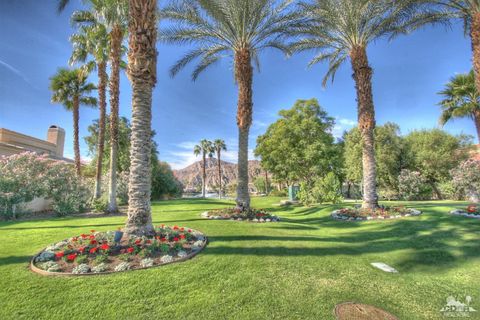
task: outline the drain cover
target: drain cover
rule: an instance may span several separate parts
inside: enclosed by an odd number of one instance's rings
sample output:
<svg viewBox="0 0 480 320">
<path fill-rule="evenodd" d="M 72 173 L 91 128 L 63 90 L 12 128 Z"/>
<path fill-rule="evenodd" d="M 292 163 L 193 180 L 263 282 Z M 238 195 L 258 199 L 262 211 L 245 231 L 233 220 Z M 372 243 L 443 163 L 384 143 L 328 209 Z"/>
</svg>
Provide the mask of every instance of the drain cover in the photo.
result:
<svg viewBox="0 0 480 320">
<path fill-rule="evenodd" d="M 336 306 L 334 311 L 335 315 L 338 320 L 398 320 L 398 318 L 387 312 L 383 310 L 373 306 L 358 303 L 350 302 L 346 302 Z"/>
</svg>

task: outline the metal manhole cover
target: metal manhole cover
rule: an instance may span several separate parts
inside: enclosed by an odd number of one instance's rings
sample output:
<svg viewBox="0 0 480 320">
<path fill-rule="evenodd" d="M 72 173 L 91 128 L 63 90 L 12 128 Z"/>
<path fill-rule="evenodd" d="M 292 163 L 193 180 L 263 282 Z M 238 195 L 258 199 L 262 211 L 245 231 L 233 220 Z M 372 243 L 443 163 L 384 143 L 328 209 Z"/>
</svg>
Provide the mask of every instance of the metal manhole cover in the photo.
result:
<svg viewBox="0 0 480 320">
<path fill-rule="evenodd" d="M 351 302 L 346 302 L 336 306 L 334 311 L 335 315 L 338 320 L 398 320 L 398 318 L 387 312 L 374 306 L 363 304 Z"/>
</svg>

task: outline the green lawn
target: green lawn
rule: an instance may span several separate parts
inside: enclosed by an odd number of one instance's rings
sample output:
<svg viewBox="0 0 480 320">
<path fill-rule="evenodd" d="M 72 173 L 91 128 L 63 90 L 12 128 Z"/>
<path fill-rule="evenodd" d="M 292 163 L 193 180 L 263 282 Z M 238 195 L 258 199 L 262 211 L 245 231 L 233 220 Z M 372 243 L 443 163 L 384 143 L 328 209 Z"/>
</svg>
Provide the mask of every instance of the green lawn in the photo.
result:
<svg viewBox="0 0 480 320">
<path fill-rule="evenodd" d="M 218 200 L 180 200 L 154 203 L 153 218 L 155 224 L 176 224 L 201 230 L 209 237 L 210 243 L 204 251 L 190 261 L 151 269 L 103 276 L 81 277 L 45 277 L 30 272 L 27 267 L 31 256 L 50 243 L 94 229 L 99 231 L 115 229 L 123 224 L 125 217 L 87 218 L 70 217 L 41 220 L 0 223 L 0 319 L 281 319 L 333 319 L 332 310 L 336 304 L 346 301 L 357 301 L 382 307 L 403 319 L 443 319 L 439 312 L 449 295 L 458 295 L 463 301 L 466 295 L 473 296 L 472 307 L 480 310 L 480 221 L 447 215 L 448 211 L 462 203 L 448 202 L 428 202 L 408 203 L 425 212 L 422 216 L 400 220 L 357 222 L 334 222 L 328 217 L 334 206 L 280 208 L 274 204 L 279 202 L 278 198 L 255 198 L 252 203 L 258 208 L 269 208 L 284 219 L 281 223 L 255 224 L 243 222 L 203 220 L 199 214 L 207 209 L 220 208 L 232 203 Z M 399 270 L 400 274 L 388 274 L 371 267 L 369 262 L 386 262 Z M 480 311 L 471 317 L 480 318 Z"/>
</svg>

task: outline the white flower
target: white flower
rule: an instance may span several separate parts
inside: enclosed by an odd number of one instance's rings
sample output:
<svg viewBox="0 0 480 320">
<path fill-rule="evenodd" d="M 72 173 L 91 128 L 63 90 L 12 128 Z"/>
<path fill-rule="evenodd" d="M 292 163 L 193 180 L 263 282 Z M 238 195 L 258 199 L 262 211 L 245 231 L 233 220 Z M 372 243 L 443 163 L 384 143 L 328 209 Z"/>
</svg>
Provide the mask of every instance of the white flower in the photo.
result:
<svg viewBox="0 0 480 320">
<path fill-rule="evenodd" d="M 161 260 L 162 263 L 168 263 L 172 261 L 173 261 L 173 257 L 169 255 L 164 255 L 166 256 L 162 256 L 160 260 Z"/>
</svg>

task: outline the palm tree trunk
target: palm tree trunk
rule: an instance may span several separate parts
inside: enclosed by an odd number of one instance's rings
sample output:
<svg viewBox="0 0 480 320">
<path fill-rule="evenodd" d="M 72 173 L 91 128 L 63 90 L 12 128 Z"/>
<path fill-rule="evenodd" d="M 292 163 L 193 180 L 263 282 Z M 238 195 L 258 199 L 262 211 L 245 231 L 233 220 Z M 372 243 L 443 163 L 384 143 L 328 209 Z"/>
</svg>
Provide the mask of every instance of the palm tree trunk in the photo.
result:
<svg viewBox="0 0 480 320">
<path fill-rule="evenodd" d="M 96 169 L 95 186 L 94 199 L 99 199 L 101 196 L 101 182 L 102 178 L 103 158 L 105 138 L 105 132 L 106 110 L 106 80 L 107 82 L 106 63 L 102 62 L 98 64 L 98 79 L 99 77 L 98 90 L 100 115 L 99 122 L 99 130 L 97 150 L 97 158 Z"/>
<path fill-rule="evenodd" d="M 79 99 L 78 97 L 74 97 L 73 102 L 73 121 L 74 149 L 74 156 L 75 168 L 77 176 L 80 177 L 81 175 L 81 161 L 80 157 L 79 138 Z"/>
<path fill-rule="evenodd" d="M 121 53 L 121 44 L 123 36 L 123 33 L 119 25 L 115 25 L 110 34 L 111 38 L 110 60 L 111 62 L 111 73 L 109 86 L 110 90 L 110 106 L 111 110 L 110 115 L 110 142 L 111 148 L 110 152 L 109 185 L 109 197 L 108 212 L 117 212 L 118 208 L 116 199 L 117 183 L 117 172 L 118 150 L 118 142 L 119 102 L 120 63 Z"/>
<path fill-rule="evenodd" d="M 359 131 L 361 132 L 362 140 L 363 185 L 364 191 L 362 208 L 375 209 L 378 207 L 378 199 L 376 189 L 376 167 L 374 143 L 375 114 L 374 109 L 371 78 L 373 73 L 368 61 L 366 50 L 364 47 L 357 47 L 352 50 L 350 55 L 353 71 L 353 77 L 355 81 L 357 94 Z"/>
<path fill-rule="evenodd" d="M 202 177 L 202 197 L 205 198 L 206 194 L 206 156 L 205 152 L 203 152 L 203 156 Z"/>
<path fill-rule="evenodd" d="M 477 137 L 480 144 L 480 111 L 475 111 L 473 115 L 477 133 Z"/>
<path fill-rule="evenodd" d="M 248 145 L 249 131 L 252 121 L 253 104 L 252 97 L 253 69 L 251 63 L 251 54 L 249 48 L 245 48 L 235 52 L 235 76 L 238 87 L 237 125 L 239 130 L 238 172 L 237 191 L 237 197 L 236 201 L 237 207 L 242 210 L 248 210 L 250 207 L 250 199 L 248 187 L 249 182 L 248 173 Z"/>
<path fill-rule="evenodd" d="M 222 182 L 221 165 L 220 159 L 221 157 L 221 153 L 220 149 L 218 150 L 217 150 L 218 168 L 219 187 L 219 198 L 221 198 L 222 194 Z"/>
<path fill-rule="evenodd" d="M 129 193 L 128 219 L 126 225 L 125 231 L 130 234 L 143 235 L 153 235 L 154 231 L 152 223 L 150 199 L 151 195 L 151 123 L 152 91 L 156 81 L 156 69 L 157 53 L 156 49 L 157 29 L 157 0 L 129 0 L 130 12 L 129 33 L 128 76 L 132 84 L 132 128 L 130 160 Z"/>
<path fill-rule="evenodd" d="M 472 49 L 473 53 L 473 66 L 475 74 L 475 81 L 476 87 L 478 92 L 480 92 L 480 12 L 472 13 L 471 20 L 471 30 L 470 32 Z"/>
</svg>

